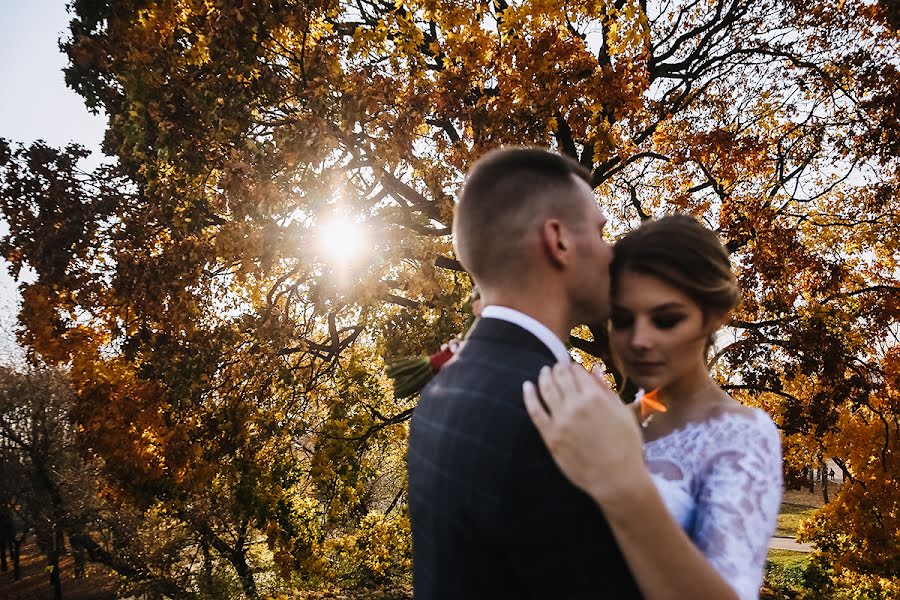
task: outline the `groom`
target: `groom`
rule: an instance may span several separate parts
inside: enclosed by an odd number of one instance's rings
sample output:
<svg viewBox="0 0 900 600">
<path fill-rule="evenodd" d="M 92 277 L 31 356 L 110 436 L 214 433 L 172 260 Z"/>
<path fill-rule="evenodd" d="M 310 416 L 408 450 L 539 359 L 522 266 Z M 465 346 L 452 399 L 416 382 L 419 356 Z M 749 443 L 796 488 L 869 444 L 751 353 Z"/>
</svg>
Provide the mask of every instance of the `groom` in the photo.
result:
<svg viewBox="0 0 900 600">
<path fill-rule="evenodd" d="M 601 235 L 606 220 L 593 199 L 587 171 L 570 159 L 539 149 L 512 148 L 493 151 L 475 163 L 466 180 L 454 216 L 456 254 L 480 289 L 485 308 L 458 354 L 423 391 L 410 425 L 408 462 L 409 504 L 413 543 L 414 596 L 418 600 L 641 598 L 636 585 L 599 507 L 566 480 L 552 460 L 526 412 L 521 393 L 523 380 L 535 381 L 542 367 L 570 359 L 564 343 L 574 325 L 606 319 L 609 306 L 609 265 L 613 252 Z"/>
</svg>

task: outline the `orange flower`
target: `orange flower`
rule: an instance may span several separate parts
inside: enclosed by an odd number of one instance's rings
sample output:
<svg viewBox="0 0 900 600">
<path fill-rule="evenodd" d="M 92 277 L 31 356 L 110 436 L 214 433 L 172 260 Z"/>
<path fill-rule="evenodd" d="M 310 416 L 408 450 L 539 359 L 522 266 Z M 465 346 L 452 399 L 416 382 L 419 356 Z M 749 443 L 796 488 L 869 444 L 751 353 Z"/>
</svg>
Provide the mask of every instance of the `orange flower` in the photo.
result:
<svg viewBox="0 0 900 600">
<path fill-rule="evenodd" d="M 647 418 L 651 416 L 656 412 L 667 412 L 667 407 L 659 401 L 659 388 L 658 388 L 644 394 L 640 399 L 641 421 L 644 422 Z"/>
</svg>

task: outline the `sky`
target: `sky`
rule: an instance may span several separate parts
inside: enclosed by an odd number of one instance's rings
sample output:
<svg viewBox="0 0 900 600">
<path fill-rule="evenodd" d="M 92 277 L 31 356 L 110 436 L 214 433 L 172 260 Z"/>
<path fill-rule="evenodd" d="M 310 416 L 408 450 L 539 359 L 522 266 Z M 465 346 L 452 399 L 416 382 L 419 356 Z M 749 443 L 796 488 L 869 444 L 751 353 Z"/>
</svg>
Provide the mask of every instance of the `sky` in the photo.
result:
<svg viewBox="0 0 900 600">
<path fill-rule="evenodd" d="M 76 93 L 66 87 L 62 70 L 68 61 L 58 48 L 59 39 L 67 34 L 69 18 L 66 8 L 66 0 L 0 0 L 0 109 L 0 137 L 26 144 L 41 139 L 53 146 L 64 146 L 73 141 L 83 145 L 98 155 L 106 123 L 104 116 L 91 114 Z M 13 334 L 19 298 L 15 282 L 8 272 L 8 265 L 0 258 L 0 364 L 21 354 L 15 346 Z M 84 164 L 85 169 L 95 164 L 98 159 L 93 157 Z M 7 231 L 6 224 L 0 220 L 0 236 Z"/>
</svg>

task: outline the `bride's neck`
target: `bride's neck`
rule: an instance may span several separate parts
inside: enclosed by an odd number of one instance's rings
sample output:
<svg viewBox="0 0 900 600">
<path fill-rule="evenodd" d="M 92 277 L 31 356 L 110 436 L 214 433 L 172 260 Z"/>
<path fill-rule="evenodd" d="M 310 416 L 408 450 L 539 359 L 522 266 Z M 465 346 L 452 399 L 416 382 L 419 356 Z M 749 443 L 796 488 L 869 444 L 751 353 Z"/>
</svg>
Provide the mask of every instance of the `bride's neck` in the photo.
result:
<svg viewBox="0 0 900 600">
<path fill-rule="evenodd" d="M 702 372 L 675 382 L 661 390 L 661 397 L 663 402 L 667 407 L 670 417 L 689 416 L 719 402 L 722 397 L 721 391 L 716 383 L 705 370 Z"/>
</svg>

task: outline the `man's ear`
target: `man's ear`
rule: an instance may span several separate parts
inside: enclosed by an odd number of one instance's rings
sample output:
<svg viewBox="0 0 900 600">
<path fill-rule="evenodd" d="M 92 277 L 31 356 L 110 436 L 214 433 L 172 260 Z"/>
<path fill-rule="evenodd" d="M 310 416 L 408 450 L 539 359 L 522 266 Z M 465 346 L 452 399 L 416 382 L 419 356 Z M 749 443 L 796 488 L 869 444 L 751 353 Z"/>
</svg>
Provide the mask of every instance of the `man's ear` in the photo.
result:
<svg viewBox="0 0 900 600">
<path fill-rule="evenodd" d="M 541 224 L 540 236 L 543 249 L 551 263 L 558 268 L 564 268 L 569 264 L 571 259 L 572 241 L 568 231 L 565 227 L 562 222 L 557 219 L 547 219 Z"/>
</svg>

